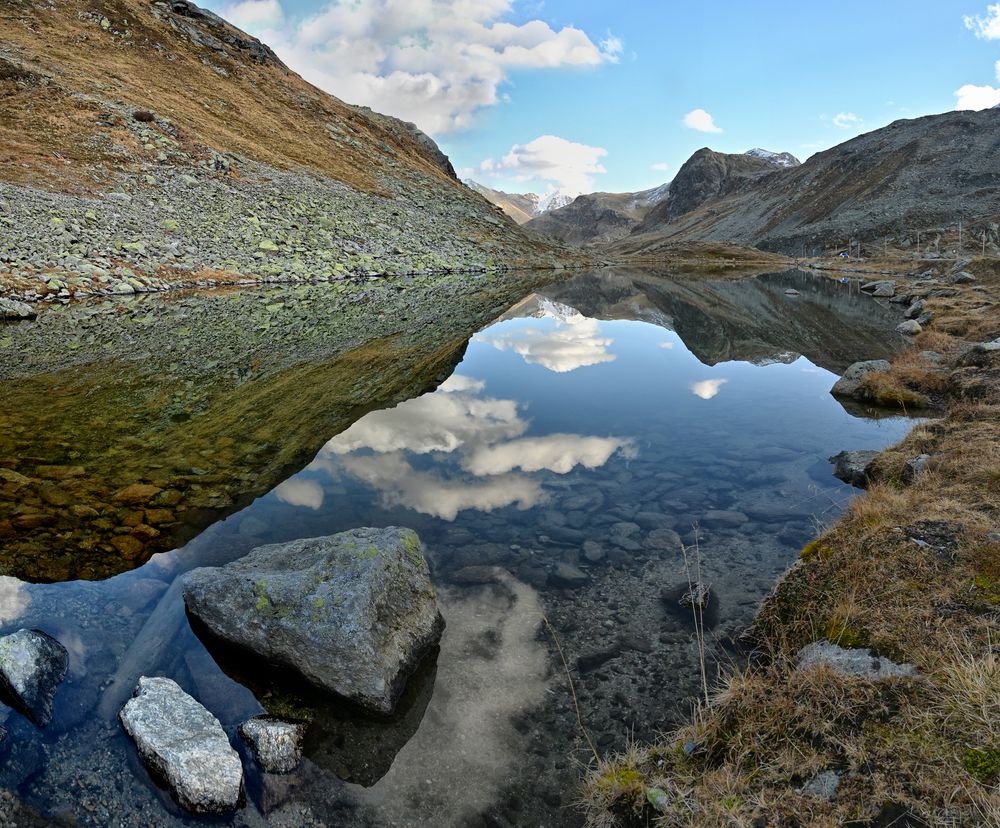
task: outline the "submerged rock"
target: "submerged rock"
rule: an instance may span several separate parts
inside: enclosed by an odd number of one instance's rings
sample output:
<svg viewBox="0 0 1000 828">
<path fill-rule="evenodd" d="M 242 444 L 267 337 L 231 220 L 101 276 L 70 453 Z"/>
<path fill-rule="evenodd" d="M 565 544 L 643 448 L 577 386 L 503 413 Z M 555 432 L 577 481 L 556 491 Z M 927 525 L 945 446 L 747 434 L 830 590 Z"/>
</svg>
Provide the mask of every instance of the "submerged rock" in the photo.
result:
<svg viewBox="0 0 1000 828">
<path fill-rule="evenodd" d="M 709 605 L 711 593 L 709 586 L 700 581 L 696 581 L 690 587 L 680 598 L 678 602 L 680 606 L 693 609 L 703 610 Z"/>
<path fill-rule="evenodd" d="M 140 755 L 153 772 L 165 781 L 182 807 L 197 813 L 226 813 L 236 809 L 241 798 L 243 773 L 241 762 L 219 722 L 212 714 L 170 679 L 161 677 L 140 677 L 134 696 L 118 714 L 123 727 L 136 744 Z"/>
<path fill-rule="evenodd" d="M 9 696 L 14 706 L 22 710 L 32 721 L 41 726 L 48 725 L 52 716 L 52 704 L 57 687 L 65 677 L 68 663 L 68 655 L 64 646 L 47 634 L 38 630 L 22 629 L 14 633 L 0 638 L 0 690 Z"/>
<path fill-rule="evenodd" d="M 549 576 L 549 581 L 555 586 L 571 589 L 580 587 L 587 583 L 590 579 L 588 575 L 578 567 L 572 564 L 560 562 Z"/>
<path fill-rule="evenodd" d="M 872 450 L 860 450 L 856 451 L 843 451 L 830 458 L 828 462 L 835 463 L 833 475 L 844 482 L 859 488 L 866 488 L 870 481 L 868 468 L 872 461 L 878 456 L 879 452 Z"/>
<path fill-rule="evenodd" d="M 188 611 L 216 638 L 251 652 L 266 662 L 291 668 L 311 683 L 380 714 L 391 714 L 408 677 L 426 652 L 438 642 L 444 625 L 419 539 L 412 530 L 390 527 L 382 529 L 362 528 L 334 535 L 259 547 L 245 557 L 219 568 L 200 568 L 186 575 L 183 594 Z"/>
<path fill-rule="evenodd" d="M 258 763 L 265 772 L 283 774 L 292 772 L 300 763 L 306 729 L 305 722 L 292 722 L 268 716 L 258 716 L 248 720 L 238 727 L 240 735 L 251 748 Z"/>
<path fill-rule="evenodd" d="M 888 372 L 891 366 L 887 360 L 869 360 L 854 363 L 847 368 L 843 375 L 834 385 L 830 392 L 835 396 L 856 397 L 861 389 L 862 381 L 867 374 Z"/>
<path fill-rule="evenodd" d="M 798 652 L 798 669 L 805 670 L 820 666 L 825 666 L 844 676 L 877 680 L 898 677 L 914 677 L 918 675 L 916 668 L 910 663 L 899 664 L 887 659 L 873 655 L 868 648 L 846 649 L 821 639 L 804 647 Z"/>
</svg>

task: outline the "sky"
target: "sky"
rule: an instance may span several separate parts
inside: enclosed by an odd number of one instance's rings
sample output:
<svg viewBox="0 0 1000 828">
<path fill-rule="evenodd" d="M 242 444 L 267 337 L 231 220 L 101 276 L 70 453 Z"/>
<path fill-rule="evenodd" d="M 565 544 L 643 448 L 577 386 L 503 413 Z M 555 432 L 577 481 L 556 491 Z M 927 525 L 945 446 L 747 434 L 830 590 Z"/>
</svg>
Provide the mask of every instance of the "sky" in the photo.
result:
<svg viewBox="0 0 1000 828">
<path fill-rule="evenodd" d="M 203 4 L 269 44 L 290 67 L 312 83 L 346 101 L 413 121 L 440 144 L 462 176 L 511 192 L 632 192 L 663 184 L 700 147 L 739 153 L 754 147 L 790 152 L 800 159 L 898 119 L 1000 104 L 1000 4 L 979 0 L 842 0 L 836 3 L 637 0 L 202 0 Z"/>
</svg>

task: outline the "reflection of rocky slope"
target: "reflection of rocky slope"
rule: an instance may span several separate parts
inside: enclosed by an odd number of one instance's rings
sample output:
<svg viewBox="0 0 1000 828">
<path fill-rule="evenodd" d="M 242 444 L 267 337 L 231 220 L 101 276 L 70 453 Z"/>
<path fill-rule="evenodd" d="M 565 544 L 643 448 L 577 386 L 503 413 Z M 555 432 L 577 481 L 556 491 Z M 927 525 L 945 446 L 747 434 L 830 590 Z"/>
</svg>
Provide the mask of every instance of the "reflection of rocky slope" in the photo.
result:
<svg viewBox="0 0 1000 828">
<path fill-rule="evenodd" d="M 0 412 L 0 572 L 32 580 L 103 577 L 138 565 L 154 552 L 173 548 L 222 516 L 251 501 L 306 464 L 326 441 L 367 411 L 413 396 L 442 381 L 460 358 L 468 336 L 532 286 L 507 276 L 503 283 L 482 280 L 477 286 L 457 278 L 411 283 L 403 293 L 390 286 L 358 287 L 331 293 L 321 288 L 277 288 L 165 301 L 151 297 L 129 303 L 72 306 L 6 330 L 0 346 L 25 357 L 0 368 L 4 403 Z M 105 357 L 108 342 L 126 343 Z"/>
<path fill-rule="evenodd" d="M 817 154 L 799 166 L 775 170 L 766 175 L 734 175 L 720 162 L 739 158 L 701 150 L 685 166 L 689 181 L 686 187 L 679 186 L 680 172 L 672 187 L 672 199 L 681 199 L 681 189 L 689 191 L 680 204 L 668 200 L 614 250 L 622 254 L 644 254 L 668 242 L 699 241 L 729 242 L 797 255 L 805 248 L 819 251 L 845 246 L 850 239 L 881 243 L 888 235 L 901 247 L 916 242 L 915 233 L 937 227 L 953 226 L 965 216 L 967 233 L 978 240 L 982 231 L 993 236 L 987 240 L 996 243 L 995 217 L 1000 211 L 1000 147 L 996 140 L 1000 109 L 953 112 L 909 120 L 901 120 Z"/>
<path fill-rule="evenodd" d="M 787 361 L 791 353 L 804 355 L 815 364 L 839 374 L 856 360 L 889 356 L 894 348 L 887 335 L 899 318 L 899 312 L 857 292 L 857 288 L 795 270 L 735 281 L 690 281 L 674 278 L 660 278 L 645 271 L 619 270 L 609 274 L 586 274 L 545 289 L 543 296 L 576 309 L 586 316 L 609 319 L 639 319 L 676 330 L 686 345 L 702 362 L 710 365 L 731 360 L 760 362 Z M 799 290 L 799 296 L 785 295 L 787 289 Z"/>
</svg>

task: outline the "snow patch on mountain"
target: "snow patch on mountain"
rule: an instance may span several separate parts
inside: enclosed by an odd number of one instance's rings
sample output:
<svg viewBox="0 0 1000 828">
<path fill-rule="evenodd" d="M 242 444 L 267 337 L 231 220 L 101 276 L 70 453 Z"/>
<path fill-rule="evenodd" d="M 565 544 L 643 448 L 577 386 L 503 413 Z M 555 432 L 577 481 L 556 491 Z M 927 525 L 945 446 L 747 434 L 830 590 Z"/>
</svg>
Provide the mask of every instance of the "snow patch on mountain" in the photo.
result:
<svg viewBox="0 0 1000 828">
<path fill-rule="evenodd" d="M 768 161 L 780 167 L 792 167 L 799 166 L 801 162 L 794 156 L 787 152 L 778 153 L 761 148 L 753 148 L 745 153 L 746 156 L 753 157 Z"/>
</svg>

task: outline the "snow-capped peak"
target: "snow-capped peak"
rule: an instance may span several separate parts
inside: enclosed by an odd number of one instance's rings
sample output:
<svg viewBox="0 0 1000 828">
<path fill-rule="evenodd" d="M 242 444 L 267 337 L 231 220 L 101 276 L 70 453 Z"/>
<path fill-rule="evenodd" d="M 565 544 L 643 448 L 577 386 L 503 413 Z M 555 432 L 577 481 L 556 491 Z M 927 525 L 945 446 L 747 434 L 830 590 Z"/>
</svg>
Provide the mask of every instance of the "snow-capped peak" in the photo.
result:
<svg viewBox="0 0 1000 828">
<path fill-rule="evenodd" d="M 761 159 L 782 167 L 794 167 L 800 164 L 799 160 L 794 156 L 787 152 L 778 153 L 760 148 L 753 148 L 745 153 L 745 155 Z"/>
<path fill-rule="evenodd" d="M 546 192 L 538 196 L 534 212 L 537 215 L 564 207 L 573 201 L 580 194 L 554 189 Z"/>
</svg>

